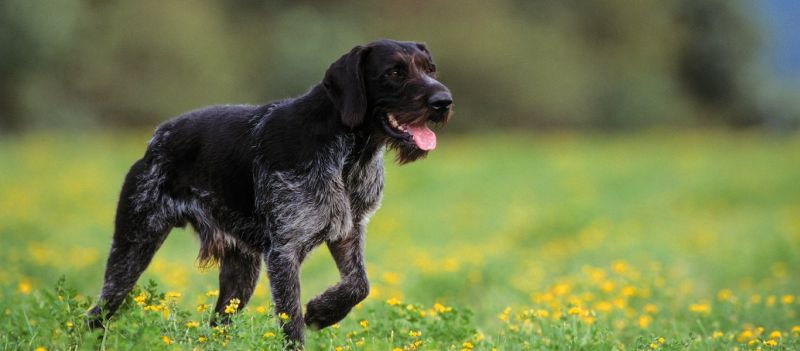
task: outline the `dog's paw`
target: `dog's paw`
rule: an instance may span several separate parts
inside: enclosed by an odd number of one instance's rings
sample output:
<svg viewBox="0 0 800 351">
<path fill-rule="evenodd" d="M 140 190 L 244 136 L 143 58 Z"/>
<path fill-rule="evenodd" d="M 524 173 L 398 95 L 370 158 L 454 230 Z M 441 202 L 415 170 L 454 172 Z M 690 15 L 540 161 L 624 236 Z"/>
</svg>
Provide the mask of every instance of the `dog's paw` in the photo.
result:
<svg viewBox="0 0 800 351">
<path fill-rule="evenodd" d="M 306 305 L 306 313 L 304 317 L 304 322 L 308 328 L 316 330 L 322 329 L 334 324 L 342 319 L 347 314 L 332 310 L 329 305 L 325 304 L 320 298 L 314 298 Z"/>
<path fill-rule="evenodd" d="M 87 312 L 85 316 L 85 323 L 88 328 L 93 330 L 96 329 L 105 329 L 104 321 L 101 314 L 100 307 L 95 306 Z"/>
</svg>

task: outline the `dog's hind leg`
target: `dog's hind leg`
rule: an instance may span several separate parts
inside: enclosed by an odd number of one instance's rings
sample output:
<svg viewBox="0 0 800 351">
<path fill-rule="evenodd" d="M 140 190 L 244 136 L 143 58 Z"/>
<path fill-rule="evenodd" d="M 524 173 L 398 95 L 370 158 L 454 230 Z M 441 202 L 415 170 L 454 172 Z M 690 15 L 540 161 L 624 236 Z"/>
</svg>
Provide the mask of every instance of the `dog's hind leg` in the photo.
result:
<svg viewBox="0 0 800 351">
<path fill-rule="evenodd" d="M 364 263 L 363 248 L 364 226 L 360 224 L 351 229 L 355 231 L 341 240 L 326 242 L 340 273 L 341 281 L 307 303 L 305 322 L 309 327 L 320 329 L 331 325 L 343 319 L 355 305 L 367 297 L 369 293 L 369 285 Z"/>
<path fill-rule="evenodd" d="M 230 314 L 245 307 L 251 296 L 255 288 L 260 273 L 261 259 L 261 255 L 255 254 L 234 248 L 231 248 L 226 250 L 220 262 L 219 284 L 220 284 L 219 296 L 216 304 L 215 311 L 221 318 L 220 322 L 225 323 L 229 321 Z M 231 299 L 239 299 L 239 304 L 231 304 Z M 230 304 L 235 310 L 226 309 Z M 212 324 L 217 321 L 212 320 Z"/>
<path fill-rule="evenodd" d="M 115 225 L 115 230 L 104 276 L 104 284 L 97 304 L 88 313 L 89 325 L 94 328 L 102 327 L 102 321 L 114 314 L 150 262 L 155 253 L 166 237 L 171 227 L 163 216 L 151 215 L 155 208 L 155 204 L 150 203 L 142 209 L 142 205 L 136 203 L 138 177 L 145 169 L 144 161 L 140 160 L 132 166 L 123 185 L 118 204 Z"/>
</svg>

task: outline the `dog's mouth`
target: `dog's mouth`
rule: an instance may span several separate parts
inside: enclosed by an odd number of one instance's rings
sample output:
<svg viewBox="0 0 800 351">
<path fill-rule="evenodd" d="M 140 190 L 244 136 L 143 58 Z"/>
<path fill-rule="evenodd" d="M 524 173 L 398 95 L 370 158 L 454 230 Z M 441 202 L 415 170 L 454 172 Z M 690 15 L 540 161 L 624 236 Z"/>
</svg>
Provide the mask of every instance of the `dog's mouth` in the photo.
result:
<svg viewBox="0 0 800 351">
<path fill-rule="evenodd" d="M 396 116 L 392 113 L 388 113 L 381 119 L 384 130 L 390 137 L 408 142 L 412 142 L 421 150 L 428 151 L 433 150 L 436 146 L 436 135 L 427 125 L 427 120 L 417 120 L 407 123 L 402 123 L 398 121 Z"/>
</svg>

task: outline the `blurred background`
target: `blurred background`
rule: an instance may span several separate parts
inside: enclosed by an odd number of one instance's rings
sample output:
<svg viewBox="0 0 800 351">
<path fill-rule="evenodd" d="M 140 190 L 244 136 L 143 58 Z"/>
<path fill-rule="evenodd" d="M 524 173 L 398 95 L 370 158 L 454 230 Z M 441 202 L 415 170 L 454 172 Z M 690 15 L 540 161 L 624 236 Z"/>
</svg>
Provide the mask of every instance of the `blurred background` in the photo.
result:
<svg viewBox="0 0 800 351">
<path fill-rule="evenodd" d="M 329 64 L 353 47 L 382 37 L 425 42 L 431 48 L 443 81 L 454 92 L 456 115 L 440 133 L 439 148 L 425 160 L 401 167 L 388 163 L 384 205 L 370 222 L 366 254 L 374 302 L 394 298 L 431 305 L 434 301 L 473 309 L 480 328 L 499 328 L 497 316 L 507 306 L 531 306 L 556 311 L 585 297 L 588 305 L 616 300 L 614 312 L 625 315 L 620 328 L 634 328 L 622 342 L 635 340 L 643 317 L 654 319 L 661 330 L 675 330 L 675 318 L 686 318 L 677 334 L 700 333 L 686 306 L 732 294 L 742 301 L 772 301 L 774 306 L 753 304 L 753 311 L 737 320 L 715 305 L 715 324 L 738 331 L 744 322 L 784 329 L 796 321 L 800 282 L 800 77 L 800 2 L 794 0 L 662 0 L 330 1 L 76 1 L 0 0 L 0 253 L 0 298 L 12 311 L 22 311 L 8 296 L 32 296 L 40 289 L 49 289 L 61 274 L 85 297 L 98 294 L 120 186 L 129 166 L 141 156 L 154 126 L 185 111 L 212 104 L 259 103 L 297 95 L 320 81 Z M 199 247 L 194 236 L 179 229 L 169 237 L 141 282 L 154 278 L 164 288 L 185 293 L 187 303 L 217 286 L 216 269 L 201 271 L 192 266 Z M 326 249 L 316 250 L 302 269 L 305 300 L 339 279 Z M 262 275 L 253 305 L 266 305 L 269 295 Z M 775 304 L 775 296 L 791 296 L 791 304 Z"/>
<path fill-rule="evenodd" d="M 454 1 L 268 1 L 264 0 L 167 2 L 153 1 L 49 1 L 5 0 L 0 5 L 0 129 L 11 132 L 42 128 L 149 127 L 184 111 L 214 103 L 261 103 L 302 93 L 321 78 L 328 65 L 353 46 L 381 38 L 427 42 L 439 64 L 442 80 L 449 85 L 456 98 L 458 116 L 450 127 L 454 130 L 569 128 L 636 129 L 654 127 L 756 126 L 782 130 L 797 127 L 800 120 L 800 35 L 800 4 L 791 0 L 738 1 L 722 0 L 623 1 L 619 0 L 577 1 L 546 0 Z"/>
</svg>

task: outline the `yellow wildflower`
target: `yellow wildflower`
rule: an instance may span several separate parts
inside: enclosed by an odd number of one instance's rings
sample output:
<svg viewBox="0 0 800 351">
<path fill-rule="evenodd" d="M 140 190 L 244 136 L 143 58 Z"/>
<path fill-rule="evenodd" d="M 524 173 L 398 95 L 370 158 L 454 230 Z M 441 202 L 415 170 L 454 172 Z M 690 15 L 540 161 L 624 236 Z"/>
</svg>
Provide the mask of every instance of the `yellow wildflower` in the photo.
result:
<svg viewBox="0 0 800 351">
<path fill-rule="evenodd" d="M 761 295 L 757 294 L 752 294 L 749 300 L 750 305 L 751 304 L 757 304 L 761 303 L 762 297 L 761 299 Z"/>
<path fill-rule="evenodd" d="M 610 302 L 606 301 L 597 301 L 593 306 L 594 309 L 600 312 L 606 312 L 610 311 L 613 307 L 613 306 Z"/>
<path fill-rule="evenodd" d="M 711 336 L 714 339 L 720 338 L 720 337 L 724 336 L 724 333 L 720 331 L 714 331 Z"/>
<path fill-rule="evenodd" d="M 270 338 L 275 336 L 275 333 L 271 332 L 267 331 L 269 332 L 265 332 L 262 336 L 265 338 Z"/>
<path fill-rule="evenodd" d="M 47 351 L 47 349 L 43 347 L 38 347 L 34 350 L 37 351 Z"/>
<path fill-rule="evenodd" d="M 166 298 L 171 299 L 177 299 L 181 297 L 182 295 L 182 294 L 178 292 L 174 292 L 170 291 L 172 292 L 167 292 L 165 295 Z"/>
<path fill-rule="evenodd" d="M 68 320 L 65 324 L 66 327 L 70 329 L 73 328 L 74 325 L 73 322 L 69 321 Z"/>
<path fill-rule="evenodd" d="M 199 322 L 194 321 L 190 321 L 185 324 L 187 328 L 195 328 L 199 327 Z"/>
<path fill-rule="evenodd" d="M 549 316 L 549 312 L 547 310 L 539 309 L 540 310 L 536 310 L 533 315 L 538 318 L 546 318 Z"/>
<path fill-rule="evenodd" d="M 791 330 L 793 334 L 800 334 L 800 325 L 796 325 L 792 327 Z"/>
<path fill-rule="evenodd" d="M 568 309 L 567 313 L 570 315 L 579 315 L 583 313 L 583 310 L 579 307 L 572 307 Z"/>
<path fill-rule="evenodd" d="M 474 348 L 474 344 L 468 341 L 467 341 L 463 343 L 462 346 L 465 349 L 470 349 Z"/>
<path fill-rule="evenodd" d="M 402 348 L 396 347 L 391 350 L 393 351 L 404 351 Z"/>
<path fill-rule="evenodd" d="M 772 295 L 768 295 L 766 299 L 765 304 L 770 307 L 774 305 L 776 302 L 776 296 Z"/>
<path fill-rule="evenodd" d="M 289 319 L 289 315 L 288 314 L 284 312 L 280 312 L 278 315 L 278 318 L 283 321 L 287 321 Z"/>
<path fill-rule="evenodd" d="M 638 324 L 640 328 L 647 328 L 652 323 L 653 319 L 648 315 L 643 315 L 638 318 Z"/>
<path fill-rule="evenodd" d="M 622 288 L 621 292 L 623 296 L 630 297 L 635 295 L 636 293 L 636 288 L 632 286 L 626 286 Z"/>
<path fill-rule="evenodd" d="M 443 313 L 448 312 L 452 310 L 452 307 L 447 307 L 439 303 L 435 303 L 433 307 L 435 311 L 439 313 Z"/>
<path fill-rule="evenodd" d="M 733 297 L 733 292 L 729 289 L 723 289 L 718 292 L 717 296 L 718 300 L 723 301 L 730 301 Z"/>
<path fill-rule="evenodd" d="M 18 291 L 23 294 L 28 294 L 32 291 L 32 286 L 30 282 L 26 280 L 23 280 L 19 282 L 18 287 Z"/>
<path fill-rule="evenodd" d="M 781 332 L 776 330 L 776 331 L 771 332 L 768 337 L 770 339 L 778 339 L 782 337 L 782 336 Z"/>
<path fill-rule="evenodd" d="M 422 335 L 421 331 L 415 331 L 411 330 L 410 332 L 409 330 L 409 336 L 412 337 L 418 337 Z"/>
<path fill-rule="evenodd" d="M 143 292 L 142 291 L 139 295 L 135 296 L 133 300 L 137 305 L 142 306 L 144 305 L 147 297 L 145 293 Z"/>
<path fill-rule="evenodd" d="M 643 307 L 643 311 L 647 313 L 654 314 L 658 312 L 658 308 L 656 305 L 652 304 L 647 304 Z"/>
<path fill-rule="evenodd" d="M 239 306 L 240 302 L 239 298 L 234 298 L 230 300 L 229 301 L 228 305 L 224 308 L 224 313 L 228 314 L 232 314 L 236 312 Z"/>
<path fill-rule="evenodd" d="M 506 307 L 501 314 L 498 315 L 498 317 L 501 321 L 505 321 L 504 322 L 509 320 L 509 314 L 511 313 L 511 309 L 510 307 Z"/>
<path fill-rule="evenodd" d="M 660 344 L 664 344 L 665 342 L 665 338 L 661 337 L 659 337 L 655 340 Z"/>
<path fill-rule="evenodd" d="M 560 296 L 565 295 L 571 291 L 571 287 L 569 284 L 565 283 L 561 283 L 554 285 L 552 288 L 552 293 L 557 296 Z"/>
<path fill-rule="evenodd" d="M 747 329 L 742 331 L 737 335 L 736 341 L 741 343 L 742 342 L 748 341 L 752 339 L 753 337 L 752 331 Z"/>
<path fill-rule="evenodd" d="M 167 335 L 161 337 L 162 342 L 166 345 L 169 345 L 174 343 Z"/>
<path fill-rule="evenodd" d="M 219 290 L 211 290 L 206 293 L 206 296 L 211 297 L 215 297 L 219 295 Z"/>
<path fill-rule="evenodd" d="M 695 304 L 691 304 L 688 309 L 691 312 L 705 314 L 709 314 L 711 310 L 711 308 L 710 304 L 706 303 L 699 303 Z"/>
<path fill-rule="evenodd" d="M 203 312 L 207 310 L 211 306 L 208 304 L 198 304 L 196 308 L 197 312 Z"/>
<path fill-rule="evenodd" d="M 204 336 L 199 336 L 197 340 L 198 342 L 203 343 L 207 341 L 207 338 Z"/>
<path fill-rule="evenodd" d="M 781 297 L 781 302 L 784 304 L 791 304 L 794 302 L 795 298 L 793 295 L 786 294 Z"/>
<path fill-rule="evenodd" d="M 612 263 L 612 270 L 616 273 L 623 273 L 628 270 L 628 267 L 626 262 L 625 261 L 617 260 Z"/>
<path fill-rule="evenodd" d="M 390 306 L 394 306 L 398 305 L 402 303 L 402 301 L 395 297 L 393 297 L 386 300 L 386 303 L 390 305 Z"/>
<path fill-rule="evenodd" d="M 260 314 L 265 314 L 267 311 L 266 307 L 262 306 L 258 306 L 256 309 L 256 312 Z"/>
<path fill-rule="evenodd" d="M 763 345 L 771 347 L 773 346 L 777 346 L 777 341 L 773 340 L 775 339 L 771 339 L 769 340 L 765 340 Z"/>
<path fill-rule="evenodd" d="M 366 320 L 361 320 L 359 323 L 359 325 L 363 328 L 367 328 L 368 326 L 368 321 Z"/>
<path fill-rule="evenodd" d="M 649 346 L 652 349 L 656 349 L 658 348 L 658 344 L 654 343 L 650 343 Z"/>
<path fill-rule="evenodd" d="M 625 299 L 623 298 L 616 298 L 612 300 L 613 305 L 617 308 L 619 309 L 623 309 L 626 307 L 627 303 Z"/>
</svg>

